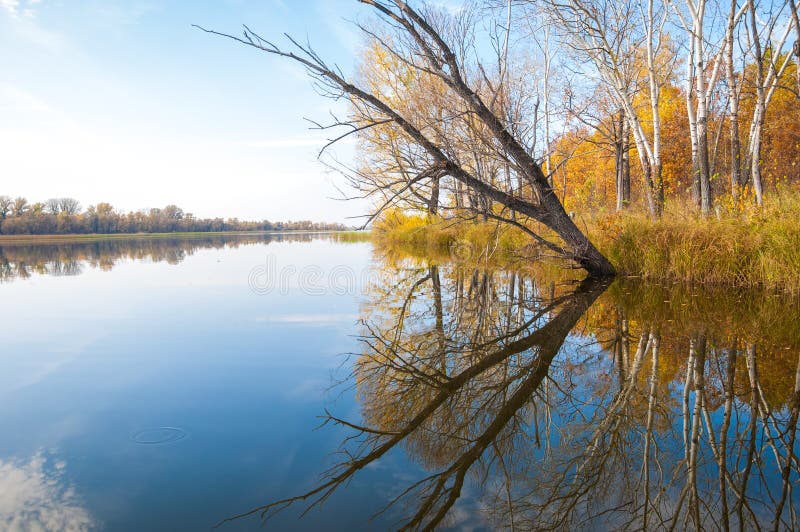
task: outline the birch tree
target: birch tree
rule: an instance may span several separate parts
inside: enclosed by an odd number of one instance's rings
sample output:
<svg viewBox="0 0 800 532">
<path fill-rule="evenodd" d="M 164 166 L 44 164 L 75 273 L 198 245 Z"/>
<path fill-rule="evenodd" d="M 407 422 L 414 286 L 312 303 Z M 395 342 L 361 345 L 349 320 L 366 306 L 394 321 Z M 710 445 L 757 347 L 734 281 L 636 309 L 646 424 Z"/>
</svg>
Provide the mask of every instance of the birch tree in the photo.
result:
<svg viewBox="0 0 800 532">
<path fill-rule="evenodd" d="M 645 194 L 650 215 L 654 218 L 661 217 L 664 205 L 664 189 L 662 180 L 661 135 L 661 121 L 659 113 L 660 91 L 667 77 L 658 58 L 664 46 L 664 30 L 668 14 L 665 6 L 655 0 L 649 0 L 640 4 L 607 0 L 547 0 L 548 10 L 558 27 L 565 44 L 575 55 L 579 62 L 585 61 L 591 64 L 619 108 L 623 111 L 636 147 L 643 176 Z M 646 121 L 640 113 L 637 104 L 637 95 L 647 93 Z"/>
<path fill-rule="evenodd" d="M 713 32 L 714 28 L 707 28 L 710 18 L 707 13 L 711 8 L 706 0 L 685 0 L 685 12 L 675 7 L 677 16 L 688 37 L 687 70 L 685 93 L 690 135 L 693 168 L 692 185 L 693 198 L 705 216 L 710 212 L 713 202 L 713 193 L 711 185 L 708 126 L 711 102 L 721 70 L 721 66 L 726 43 L 727 33 Z"/>
<path fill-rule="evenodd" d="M 746 163 L 749 170 L 756 201 L 759 206 L 763 204 L 763 187 L 761 171 L 761 152 L 764 124 L 767 108 L 779 84 L 781 77 L 792 60 L 792 54 L 782 52 L 795 23 L 789 4 L 786 0 L 762 3 L 755 0 L 747 0 L 747 33 L 752 52 L 751 56 L 755 71 L 752 82 L 756 97 L 748 139 L 748 147 Z"/>
<path fill-rule="evenodd" d="M 800 103 L 800 16 L 797 4 L 795 0 L 789 0 L 790 13 L 793 21 L 795 32 L 795 39 L 792 51 L 795 57 L 796 69 L 795 71 L 797 83 L 797 98 Z"/>
<path fill-rule="evenodd" d="M 737 47 L 737 29 L 742 16 L 746 11 L 746 2 L 742 7 L 738 7 L 738 0 L 730 0 L 730 4 L 728 9 L 724 51 L 724 61 L 728 103 L 730 147 L 730 183 L 731 195 L 735 201 L 738 197 L 742 182 L 741 171 L 741 153 L 739 119 L 739 111 L 742 87 L 741 81 L 744 71 L 744 64 L 739 72 L 737 72 L 734 58 Z"/>
</svg>

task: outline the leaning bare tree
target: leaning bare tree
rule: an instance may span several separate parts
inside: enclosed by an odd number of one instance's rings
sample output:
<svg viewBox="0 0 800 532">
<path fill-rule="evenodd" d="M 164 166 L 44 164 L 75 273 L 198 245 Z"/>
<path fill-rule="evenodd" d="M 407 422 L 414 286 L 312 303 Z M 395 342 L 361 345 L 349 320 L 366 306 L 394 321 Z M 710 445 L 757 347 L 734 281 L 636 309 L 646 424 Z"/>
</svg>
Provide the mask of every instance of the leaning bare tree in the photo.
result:
<svg viewBox="0 0 800 532">
<path fill-rule="evenodd" d="M 432 77 L 440 81 L 452 106 L 433 116 L 420 112 L 410 113 L 378 91 L 373 91 L 348 78 L 334 65 L 330 65 L 311 48 L 289 37 L 291 49 L 282 48 L 245 27 L 241 37 L 201 28 L 205 31 L 233 39 L 250 47 L 292 60 L 303 65 L 327 97 L 347 99 L 355 111 L 351 118 L 335 124 L 349 129 L 339 138 L 380 126 L 390 126 L 392 134 L 400 136 L 418 150 L 406 150 L 417 158 L 414 166 L 420 170 L 393 190 L 391 197 L 402 196 L 422 183 L 430 183 L 446 177 L 485 200 L 483 214 L 520 228 L 549 250 L 574 261 L 593 276 L 612 276 L 614 268 L 575 224 L 556 195 L 540 165 L 524 142 L 515 133 L 516 129 L 496 107 L 498 85 L 491 82 L 476 53 L 470 53 L 465 46 L 448 35 L 452 28 L 459 28 L 459 20 L 423 6 L 416 8 L 401 0 L 356 0 L 371 8 L 383 25 L 382 33 L 370 28 L 361 28 L 389 54 L 405 65 L 416 75 Z M 514 175 L 513 179 L 499 179 L 481 172 L 481 165 L 471 164 L 432 132 L 444 130 L 469 131 L 471 141 L 480 143 L 480 148 L 504 159 Z M 540 224 L 560 237 L 560 244 L 535 229 Z"/>
</svg>

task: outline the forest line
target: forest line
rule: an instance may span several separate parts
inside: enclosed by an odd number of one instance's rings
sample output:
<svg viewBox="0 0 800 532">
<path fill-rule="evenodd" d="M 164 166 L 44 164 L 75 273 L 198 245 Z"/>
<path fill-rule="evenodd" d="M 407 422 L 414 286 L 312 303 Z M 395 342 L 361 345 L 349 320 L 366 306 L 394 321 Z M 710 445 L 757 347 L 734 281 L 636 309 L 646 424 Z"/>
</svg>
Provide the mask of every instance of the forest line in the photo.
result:
<svg viewBox="0 0 800 532">
<path fill-rule="evenodd" d="M 83 209 L 78 201 L 73 198 L 59 198 L 41 202 L 30 203 L 23 197 L 0 196 L 0 235 L 59 235 L 82 234 L 111 234 L 195 232 L 262 231 L 339 231 L 349 229 L 344 224 L 313 222 L 308 220 L 271 222 L 267 220 L 257 221 L 247 221 L 236 218 L 198 218 L 175 205 L 168 205 L 163 208 L 154 208 L 124 213 L 114 208 L 111 204 L 102 202 Z"/>
</svg>

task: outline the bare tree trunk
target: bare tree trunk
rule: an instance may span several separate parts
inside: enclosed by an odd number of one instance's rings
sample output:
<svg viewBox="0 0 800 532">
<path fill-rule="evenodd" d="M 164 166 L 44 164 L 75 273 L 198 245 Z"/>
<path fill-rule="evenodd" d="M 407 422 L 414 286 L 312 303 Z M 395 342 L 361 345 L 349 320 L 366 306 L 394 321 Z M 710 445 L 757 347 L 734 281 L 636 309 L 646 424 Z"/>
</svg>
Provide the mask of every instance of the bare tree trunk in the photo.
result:
<svg viewBox="0 0 800 532">
<path fill-rule="evenodd" d="M 545 150 L 545 174 L 547 175 L 550 186 L 553 187 L 553 176 L 551 175 L 550 136 L 550 73 L 552 58 L 550 54 L 549 40 L 550 34 L 549 26 L 544 29 L 544 75 L 543 84 L 544 100 Z"/>
<path fill-rule="evenodd" d="M 708 83 L 705 62 L 706 48 L 705 23 L 706 0 L 689 1 L 689 12 L 691 16 L 691 26 L 684 21 L 684 28 L 689 34 L 690 41 L 687 71 L 686 103 L 690 129 L 693 173 L 692 180 L 692 198 L 705 217 L 711 212 L 713 202 L 711 182 L 708 136 L 708 107 L 713 88 L 716 83 L 720 58 L 718 54 Z"/>
<path fill-rule="evenodd" d="M 455 181 L 455 190 L 454 199 L 456 208 L 461 209 L 464 207 L 463 192 L 463 187 L 460 181 Z"/>
<path fill-rule="evenodd" d="M 653 183 L 653 172 L 651 164 L 647 158 L 640 155 L 640 163 L 642 167 L 643 177 L 646 187 L 645 191 L 648 208 L 651 218 L 656 219 L 660 218 L 662 211 L 662 204 L 660 204 L 657 198 L 658 194 Z"/>
<path fill-rule="evenodd" d="M 742 184 L 740 169 L 741 151 L 739 135 L 739 108 L 740 92 L 735 71 L 733 55 L 734 45 L 734 33 L 737 22 L 737 0 L 731 0 L 726 31 L 725 58 L 725 68 L 728 92 L 729 105 L 730 165 L 730 180 L 731 194 L 734 200 L 738 199 L 739 191 Z"/>
<path fill-rule="evenodd" d="M 751 177 L 757 205 L 761 206 L 763 203 L 763 187 L 761 171 L 761 141 L 764 121 L 763 117 L 764 113 L 764 106 L 759 95 L 757 103 L 757 115 L 753 137 L 751 141 L 749 161 L 750 165 L 750 177 Z M 758 89 L 758 92 L 763 93 L 763 89 Z"/>
<path fill-rule="evenodd" d="M 651 213 L 656 217 L 660 217 L 663 212 L 664 202 L 664 191 L 662 177 L 661 142 L 661 121 L 659 107 L 661 87 L 657 75 L 656 57 L 657 51 L 654 40 L 662 38 L 659 34 L 663 27 L 657 29 L 656 15 L 654 11 L 654 0 L 649 0 L 646 28 L 647 37 L 646 39 L 648 79 L 650 96 L 650 105 L 652 121 L 652 145 L 650 167 L 650 178 L 654 205 Z"/>
<path fill-rule="evenodd" d="M 773 33 L 778 29 L 779 15 L 787 5 L 780 6 L 780 2 L 772 6 L 768 14 L 757 15 L 755 0 L 748 0 L 749 22 L 748 26 L 751 38 L 756 74 L 756 99 L 750 131 L 747 157 L 757 204 L 763 205 L 763 185 L 761 171 L 761 148 L 763 132 L 767 109 L 773 95 L 780 84 L 781 78 L 791 60 L 791 55 L 771 53 L 776 50 L 782 50 L 792 28 L 796 26 L 794 17 L 790 17 L 781 34 Z"/>
<path fill-rule="evenodd" d="M 612 126 L 615 136 L 614 140 L 615 158 L 616 182 L 616 210 L 620 211 L 628 207 L 630 200 L 630 192 L 629 139 L 629 131 L 625 118 L 624 111 L 620 110 L 619 117 Z"/>
<path fill-rule="evenodd" d="M 713 200 L 710 176 L 710 172 L 708 142 L 708 122 L 707 111 L 705 103 L 705 97 L 698 98 L 698 118 L 697 122 L 698 146 L 698 164 L 700 187 L 701 212 L 705 217 L 711 212 Z M 703 86 L 699 80 L 702 80 L 702 76 L 698 76 L 698 85 Z M 698 92 L 700 92 L 700 87 L 698 87 Z"/>
<path fill-rule="evenodd" d="M 797 98 L 800 103 L 800 16 L 798 13 L 798 7 L 795 0 L 789 0 L 789 3 L 791 14 L 795 29 L 795 41 L 793 47 L 793 52 L 795 57 L 797 89 Z"/>
<path fill-rule="evenodd" d="M 750 173 L 756 198 L 757 205 L 761 206 L 763 202 L 763 187 L 761 177 L 761 142 L 766 106 L 764 60 L 756 17 L 755 0 L 748 0 L 749 6 L 750 24 L 756 67 L 756 99 L 753 123 L 751 129 L 749 152 Z"/>
<path fill-rule="evenodd" d="M 695 72 L 694 70 L 695 40 L 692 36 L 690 40 L 690 50 L 687 62 L 687 75 L 685 95 L 688 119 L 691 150 L 692 169 L 691 182 L 691 196 L 693 204 L 699 208 L 701 204 L 700 189 L 700 174 L 698 150 L 697 115 L 694 106 L 694 80 Z"/>
<path fill-rule="evenodd" d="M 440 180 L 441 178 L 437 176 L 432 179 L 431 186 L 431 194 L 428 206 L 428 213 L 431 215 L 436 215 L 438 212 L 439 201 L 440 191 Z"/>
<path fill-rule="evenodd" d="M 630 205 L 631 199 L 631 185 L 630 162 L 630 151 L 631 147 L 630 136 L 630 128 L 627 122 L 623 121 L 622 123 L 623 129 L 623 147 L 622 190 L 622 195 L 624 204 L 626 207 Z"/>
<path fill-rule="evenodd" d="M 612 128 L 615 135 L 614 141 L 615 159 L 616 187 L 616 210 L 619 211 L 623 210 L 624 206 L 622 191 L 623 152 L 621 126 L 624 121 L 624 115 L 621 114 L 618 122 L 616 119 Z"/>
</svg>

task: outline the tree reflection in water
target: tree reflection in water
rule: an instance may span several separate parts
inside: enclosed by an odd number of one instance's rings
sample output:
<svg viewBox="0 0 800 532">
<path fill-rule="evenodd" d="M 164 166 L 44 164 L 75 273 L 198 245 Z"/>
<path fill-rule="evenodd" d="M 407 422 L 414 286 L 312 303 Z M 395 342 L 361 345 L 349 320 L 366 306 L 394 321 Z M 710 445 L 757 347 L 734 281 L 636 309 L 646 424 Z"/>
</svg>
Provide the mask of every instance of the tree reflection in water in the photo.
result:
<svg viewBox="0 0 800 532">
<path fill-rule="evenodd" d="M 349 236 L 335 233 L 232 233 L 225 235 L 181 235 L 176 237 L 152 236 L 138 236 L 134 235 L 107 239 L 62 241 L 49 242 L 35 239 L 29 241 L 11 241 L 0 244 L 0 283 L 29 278 L 33 275 L 66 276 L 76 276 L 82 274 L 86 268 L 96 268 L 106 271 L 111 270 L 118 262 L 126 260 L 148 260 L 176 265 L 199 249 L 213 249 L 236 248 L 243 245 L 264 244 L 275 242 L 309 242 L 319 238 L 337 241 L 347 241 Z"/>
<path fill-rule="evenodd" d="M 424 529 L 453 524 L 451 511 L 468 484 L 479 489 L 478 509 L 490 527 L 516 529 L 769 529 L 798 528 L 796 485 L 799 472 L 795 438 L 800 407 L 800 367 L 796 310 L 776 298 L 723 294 L 702 295 L 616 284 L 611 288 L 590 279 L 577 284 L 540 283 L 520 273 L 477 271 L 409 264 L 384 276 L 364 303 L 360 352 L 352 368 L 363 417 L 358 422 L 327 415 L 327 421 L 348 427 L 353 433 L 342 445 L 343 457 L 310 491 L 251 510 L 266 518 L 294 503 L 305 504 L 306 511 L 321 503 L 361 471 L 399 445 L 427 471 L 425 477 L 399 489 L 389 506 L 404 502 L 403 529 Z"/>
</svg>

